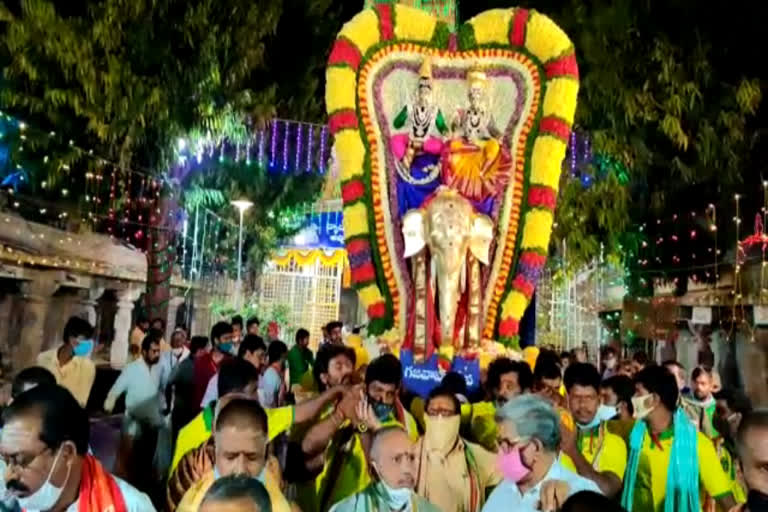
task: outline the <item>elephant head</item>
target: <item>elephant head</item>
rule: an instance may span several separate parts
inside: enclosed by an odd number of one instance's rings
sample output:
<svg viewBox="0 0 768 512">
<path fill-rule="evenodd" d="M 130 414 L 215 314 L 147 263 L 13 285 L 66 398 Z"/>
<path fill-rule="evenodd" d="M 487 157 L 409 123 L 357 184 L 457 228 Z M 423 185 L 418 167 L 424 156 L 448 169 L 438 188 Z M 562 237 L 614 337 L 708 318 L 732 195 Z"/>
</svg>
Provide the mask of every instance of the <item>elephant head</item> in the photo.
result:
<svg viewBox="0 0 768 512">
<path fill-rule="evenodd" d="M 460 283 L 462 272 L 465 267 L 467 255 L 471 254 L 483 264 L 488 264 L 490 245 L 493 237 L 494 227 L 493 222 L 488 216 L 477 213 L 471 203 L 457 192 L 446 187 L 440 187 L 433 198 L 422 208 L 410 211 L 403 217 L 403 232 L 405 243 L 404 257 L 409 258 L 421 252 L 426 245 L 429 249 L 431 258 L 435 264 L 440 323 L 443 339 L 452 339 L 455 317 L 460 295 Z"/>
</svg>

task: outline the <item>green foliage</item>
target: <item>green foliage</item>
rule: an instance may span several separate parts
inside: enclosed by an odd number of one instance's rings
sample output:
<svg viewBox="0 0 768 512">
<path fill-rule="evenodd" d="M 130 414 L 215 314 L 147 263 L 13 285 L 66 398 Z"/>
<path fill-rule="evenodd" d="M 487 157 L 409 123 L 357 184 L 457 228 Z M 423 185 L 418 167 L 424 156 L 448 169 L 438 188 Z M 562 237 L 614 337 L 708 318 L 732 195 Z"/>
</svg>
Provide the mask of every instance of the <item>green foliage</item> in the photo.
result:
<svg viewBox="0 0 768 512">
<path fill-rule="evenodd" d="M 621 254 L 623 260 L 638 256 L 618 247 L 625 230 L 637 237 L 641 226 L 695 210 L 701 214 L 710 202 L 717 206 L 719 220 L 734 217 L 733 193 L 745 195 L 741 213 L 756 211 L 762 204 L 761 177 L 766 175 L 766 118 L 760 114 L 767 73 L 753 58 L 763 30 L 761 3 L 741 3 L 731 9 L 708 10 L 693 0 L 670 0 L 663 2 L 598 0 L 587 2 L 578 0 L 521 0 L 520 7 L 534 8 L 553 18 L 571 38 L 576 49 L 581 81 L 576 127 L 591 134 L 595 152 L 617 158 L 628 170 L 627 193 L 610 183 L 609 200 L 600 201 L 590 189 L 582 192 L 586 197 L 578 199 L 578 188 L 564 185 L 557 211 L 558 230 L 552 242 L 567 241 L 569 263 L 588 262 L 597 256 L 601 241 L 609 253 Z M 509 6 L 504 0 L 483 0 L 462 4 L 461 14 L 464 20 L 486 9 Z M 663 243 L 643 270 L 647 277 L 669 265 L 671 254 L 660 254 L 667 245 Z M 733 240 L 732 222 L 720 221 L 721 240 Z"/>
<path fill-rule="evenodd" d="M 329 45 L 344 20 L 350 17 L 349 3 L 327 0 L 177 0 L 74 2 L 59 0 L 27 0 L 20 2 L 0 1 L 0 56 L 4 77 L 0 100 L 3 109 L 44 131 L 55 130 L 62 139 L 25 144 L 22 156 L 19 143 L 14 146 L 13 158 L 25 156 L 24 166 L 32 183 L 65 178 L 62 165 L 76 165 L 67 151 L 70 137 L 77 146 L 95 149 L 95 154 L 125 167 L 161 176 L 175 165 L 177 139 L 236 143 L 274 116 L 312 121 L 323 120 L 322 82 Z M 185 181 L 189 187 L 178 199 L 189 210 L 202 205 L 236 221 L 228 203 L 232 197 L 247 197 L 257 204 L 248 214 L 247 239 L 252 267 L 259 264 L 287 231 L 269 216 L 279 216 L 282 210 L 313 200 L 320 181 L 317 177 L 271 177 L 261 170 L 230 162 L 214 166 L 213 175 Z M 88 169 L 93 159 L 78 159 L 78 171 Z"/>
<path fill-rule="evenodd" d="M 554 230 L 554 240 L 566 240 L 567 250 L 567 264 L 569 268 L 578 268 L 588 263 L 593 258 L 601 254 L 601 246 L 607 255 L 619 250 L 619 237 L 627 229 L 629 221 L 626 214 L 630 198 L 628 189 L 620 183 L 618 178 L 612 174 L 585 189 L 578 180 L 567 181 L 561 191 L 557 211 L 557 225 Z"/>
<path fill-rule="evenodd" d="M 59 129 L 62 123 L 76 134 L 76 139 L 85 138 L 100 149 L 105 156 L 128 168 L 142 167 L 161 173 L 172 163 L 172 141 L 195 130 L 210 132 L 217 136 L 235 135 L 248 114 L 258 115 L 274 105 L 276 84 L 267 84 L 259 90 L 250 89 L 249 82 L 254 73 L 265 68 L 265 40 L 274 34 L 281 12 L 281 1 L 269 0 L 247 4 L 236 1 L 203 0 L 184 2 L 170 0 L 145 2 L 104 1 L 79 8 L 48 0 L 27 0 L 16 13 L 6 4 L 0 11 L 0 17 L 7 22 L 0 41 L 6 63 L 4 71 L 6 82 L 0 96 L 4 105 Z"/>
<path fill-rule="evenodd" d="M 227 201 L 223 192 L 218 189 L 204 188 L 197 184 L 195 184 L 183 190 L 183 203 L 187 211 L 192 211 L 199 207 L 215 208 L 223 206 Z"/>
<path fill-rule="evenodd" d="M 631 170 L 633 204 L 623 201 L 605 203 L 611 216 L 624 215 L 632 225 L 639 225 L 678 212 L 681 204 L 672 199 L 689 192 L 691 186 L 709 183 L 713 189 L 740 185 L 749 152 L 749 125 L 760 103 L 762 94 L 759 81 L 728 64 L 733 55 L 727 56 L 692 12 L 688 29 L 671 31 L 667 23 L 654 23 L 658 18 L 675 15 L 673 9 L 645 2 L 598 3 L 590 8 L 572 3 L 569 10 L 560 11 L 558 19 L 575 40 L 583 82 L 576 123 L 593 134 L 596 149 L 619 157 Z M 720 203 L 716 194 L 691 207 L 701 211 L 710 202 Z M 606 242 L 611 246 L 619 232 L 608 230 Z M 612 226 L 624 230 L 627 223 Z M 595 246 L 583 246 L 591 252 Z"/>
<path fill-rule="evenodd" d="M 214 299 L 211 304 L 211 310 L 214 316 L 220 319 L 227 321 L 236 315 L 240 315 L 246 323 L 249 318 L 255 317 L 259 319 L 260 323 L 260 335 L 265 338 L 268 338 L 269 323 L 275 322 L 280 327 L 281 333 L 284 336 L 292 331 L 296 326 L 291 325 L 290 320 L 290 309 L 287 305 L 279 304 L 262 304 L 256 296 L 252 296 L 246 300 L 244 305 L 238 309 L 235 304 L 226 299 Z"/>
<path fill-rule="evenodd" d="M 254 164 L 250 165 L 226 159 L 222 161 L 217 160 L 204 167 L 192 179 L 193 186 L 185 186 L 187 198 L 190 190 L 217 192 L 217 197 L 226 198 L 221 202 L 206 205 L 212 210 L 235 225 L 239 224 L 239 212 L 229 204 L 230 200 L 246 198 L 255 204 L 244 213 L 244 257 L 250 269 L 257 272 L 272 251 L 284 240 L 297 232 L 302 224 L 298 222 L 288 222 L 293 212 L 314 203 L 318 196 L 324 176 L 316 173 L 295 173 L 273 172 Z M 237 247 L 237 230 L 229 230 L 229 245 Z M 191 213 L 194 204 L 187 202 L 186 207 Z"/>
</svg>

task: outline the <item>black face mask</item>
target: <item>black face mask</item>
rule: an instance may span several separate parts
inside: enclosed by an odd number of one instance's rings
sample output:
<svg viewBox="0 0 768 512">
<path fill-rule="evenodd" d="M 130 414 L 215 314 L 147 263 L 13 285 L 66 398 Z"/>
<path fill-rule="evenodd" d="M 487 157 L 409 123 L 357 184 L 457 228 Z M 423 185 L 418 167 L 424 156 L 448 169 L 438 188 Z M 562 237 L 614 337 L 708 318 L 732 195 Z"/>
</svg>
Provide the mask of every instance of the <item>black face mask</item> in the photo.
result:
<svg viewBox="0 0 768 512">
<path fill-rule="evenodd" d="M 750 490 L 747 497 L 747 509 L 751 512 L 757 512 L 768 511 L 768 495 L 767 495 L 756 490 Z"/>
</svg>

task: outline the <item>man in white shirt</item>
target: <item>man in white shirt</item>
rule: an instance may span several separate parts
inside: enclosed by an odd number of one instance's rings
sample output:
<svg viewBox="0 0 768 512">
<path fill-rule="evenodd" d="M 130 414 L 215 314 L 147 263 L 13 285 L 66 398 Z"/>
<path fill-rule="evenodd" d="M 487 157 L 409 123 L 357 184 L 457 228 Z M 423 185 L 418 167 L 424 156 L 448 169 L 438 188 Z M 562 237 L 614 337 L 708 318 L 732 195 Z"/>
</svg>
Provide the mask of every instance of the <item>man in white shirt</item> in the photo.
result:
<svg viewBox="0 0 768 512">
<path fill-rule="evenodd" d="M 152 367 L 152 371 L 156 376 L 159 386 L 160 398 L 164 410 L 169 410 L 172 405 L 172 396 L 165 393 L 174 370 L 179 364 L 189 357 L 190 353 L 189 349 L 185 346 L 186 340 L 186 332 L 180 329 L 176 329 L 171 336 L 171 350 L 161 353 L 158 363 Z"/>
<path fill-rule="evenodd" d="M 142 342 L 142 353 L 140 358 L 126 366 L 110 390 L 104 403 L 104 409 L 108 412 L 112 411 L 118 398 L 124 394 L 126 411 L 123 422 L 121 444 L 116 464 L 121 470 L 118 474 L 135 475 L 134 483 L 143 478 L 150 478 L 147 469 L 152 467 L 152 458 L 155 448 L 157 429 L 163 426 L 157 376 L 151 369 L 158 362 L 160 355 L 160 341 L 163 335 L 159 331 L 151 330 Z"/>
<path fill-rule="evenodd" d="M 156 372 L 152 371 L 152 367 L 158 363 L 160 355 L 160 332 L 151 331 L 142 342 L 142 357 L 131 363 L 124 368 L 110 390 L 104 403 L 104 409 L 108 412 L 112 411 L 118 398 L 125 393 L 125 402 L 127 414 L 138 420 L 143 419 L 151 420 L 156 419 L 155 414 L 159 415 L 158 396 L 158 376 Z"/>
<path fill-rule="evenodd" d="M 563 467 L 559 461 L 560 430 L 561 426 L 558 414 L 548 402 L 534 395 L 522 395 L 511 400 L 496 412 L 496 420 L 498 424 L 499 466 L 505 480 L 493 491 L 482 512 L 498 512 L 512 510 L 518 512 L 555 511 L 571 495 L 584 490 L 600 493 L 599 487 L 593 482 Z"/>
<path fill-rule="evenodd" d="M 20 395 L 4 412 L 6 422 L 0 438 L 0 456 L 8 464 L 4 476 L 7 490 L 16 497 L 22 509 L 28 512 L 40 512 L 61 511 L 65 512 L 119 510 L 130 512 L 156 512 L 148 497 L 120 479 L 108 473 L 94 456 L 86 454 L 89 436 L 89 421 L 87 415 L 67 389 L 57 385 L 40 385 Z"/>
</svg>

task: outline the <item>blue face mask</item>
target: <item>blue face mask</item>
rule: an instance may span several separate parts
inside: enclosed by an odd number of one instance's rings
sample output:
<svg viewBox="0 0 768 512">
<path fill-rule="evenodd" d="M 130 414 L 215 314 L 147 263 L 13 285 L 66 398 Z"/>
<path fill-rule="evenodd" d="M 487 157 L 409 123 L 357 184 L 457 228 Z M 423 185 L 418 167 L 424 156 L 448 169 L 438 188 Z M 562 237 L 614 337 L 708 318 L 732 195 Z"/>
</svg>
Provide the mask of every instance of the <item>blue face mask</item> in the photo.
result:
<svg viewBox="0 0 768 512">
<path fill-rule="evenodd" d="M 393 412 L 394 406 L 369 398 L 369 403 L 370 403 L 374 413 L 378 420 L 381 421 L 387 420 Z"/>
<path fill-rule="evenodd" d="M 590 430 L 595 428 L 603 422 L 611 419 L 616 416 L 617 412 L 615 406 L 600 405 L 596 413 L 591 422 L 587 424 L 583 424 L 576 422 L 580 430 Z"/>
<path fill-rule="evenodd" d="M 232 353 L 234 344 L 230 342 L 223 342 L 225 343 L 220 343 L 216 346 L 219 351 L 226 354 L 230 354 Z"/>
<path fill-rule="evenodd" d="M 92 353 L 94 346 L 94 341 L 91 339 L 86 339 L 79 342 L 77 346 L 73 350 L 73 355 L 83 357 L 88 357 Z"/>
</svg>

